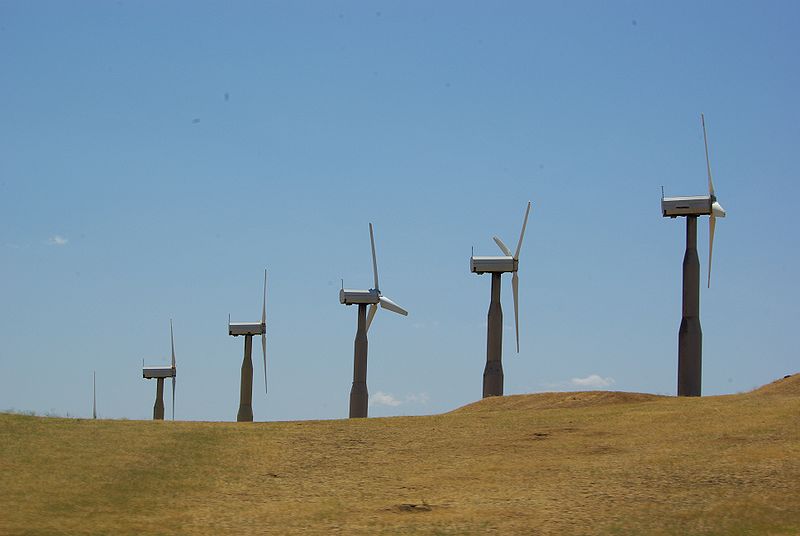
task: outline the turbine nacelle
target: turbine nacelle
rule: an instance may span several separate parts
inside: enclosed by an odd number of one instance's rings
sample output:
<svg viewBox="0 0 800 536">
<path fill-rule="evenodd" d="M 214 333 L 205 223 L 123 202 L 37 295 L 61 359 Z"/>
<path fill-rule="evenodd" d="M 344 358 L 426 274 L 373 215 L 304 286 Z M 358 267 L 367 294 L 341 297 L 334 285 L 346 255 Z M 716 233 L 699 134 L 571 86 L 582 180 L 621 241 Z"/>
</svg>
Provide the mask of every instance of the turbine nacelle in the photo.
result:
<svg viewBox="0 0 800 536">
<path fill-rule="evenodd" d="M 167 378 L 176 377 L 176 368 L 171 366 L 148 366 L 142 368 L 143 378 L 148 379 Z"/>
<path fill-rule="evenodd" d="M 345 289 L 344 288 L 340 290 L 339 297 L 340 304 L 350 305 L 357 304 L 378 304 L 381 296 L 379 291 L 374 289 L 367 290 Z"/>
<path fill-rule="evenodd" d="M 725 217 L 726 213 L 714 196 L 682 196 L 680 197 L 666 197 L 662 198 L 661 203 L 662 213 L 663 217 L 669 217 L 674 218 L 680 216 L 698 216 L 713 215 L 717 217 Z"/>
<path fill-rule="evenodd" d="M 470 259 L 470 269 L 472 273 L 480 274 L 489 273 L 505 273 L 518 271 L 518 260 L 510 256 L 472 256 Z"/>
<path fill-rule="evenodd" d="M 260 335 L 266 333 L 266 324 L 258 322 L 253 323 L 241 322 L 229 322 L 229 335 L 234 336 L 251 335 Z"/>
</svg>

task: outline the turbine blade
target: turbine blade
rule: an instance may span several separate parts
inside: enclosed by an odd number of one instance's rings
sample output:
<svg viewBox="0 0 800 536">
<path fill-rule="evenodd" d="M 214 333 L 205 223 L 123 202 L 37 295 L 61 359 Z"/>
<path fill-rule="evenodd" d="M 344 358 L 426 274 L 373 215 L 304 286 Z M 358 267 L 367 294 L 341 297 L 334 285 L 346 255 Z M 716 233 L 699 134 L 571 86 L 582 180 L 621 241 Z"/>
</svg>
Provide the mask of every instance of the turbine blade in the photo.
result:
<svg viewBox="0 0 800 536">
<path fill-rule="evenodd" d="M 175 418 L 175 394 L 176 378 L 174 375 L 172 378 L 172 419 L 174 422 Z"/>
<path fill-rule="evenodd" d="M 368 331 L 370 326 L 377 311 L 377 304 L 371 304 L 368 313 L 366 323 L 366 330 Z"/>
<path fill-rule="evenodd" d="M 512 284 L 514 311 L 515 325 L 516 341 L 517 353 L 519 353 L 519 336 L 518 293 L 519 280 L 517 272 L 514 272 L 512 278 Z"/>
<path fill-rule="evenodd" d="M 172 354 L 172 368 L 175 369 L 176 365 L 176 360 L 174 344 L 174 339 L 173 328 L 172 319 L 170 319 L 171 344 Z"/>
<path fill-rule="evenodd" d="M 372 223 L 369 223 L 370 236 L 372 253 L 372 257 L 374 277 L 374 289 L 379 291 L 379 285 L 377 264 L 376 255 L 376 251 L 374 239 L 373 227 Z"/>
<path fill-rule="evenodd" d="M 707 139 L 706 128 L 704 119 L 704 115 L 705 114 L 701 113 L 701 121 L 703 130 L 704 140 L 705 153 L 707 165 L 708 184 L 709 194 L 712 198 L 715 194 L 710 166 L 710 161 L 708 151 Z"/>
<path fill-rule="evenodd" d="M 265 267 L 264 276 L 264 287 L 263 291 L 262 314 L 262 325 L 266 324 L 266 304 L 267 282 L 267 271 Z"/>
<path fill-rule="evenodd" d="M 495 236 L 494 235 L 493 239 L 498 246 L 505 255 L 511 257 L 512 255 L 511 251 L 509 249 L 502 241 L 499 237 Z"/>
<path fill-rule="evenodd" d="M 266 334 L 263 332 L 261 336 L 262 346 L 263 362 L 265 382 L 265 394 L 268 394 L 267 377 L 266 353 Z"/>
<path fill-rule="evenodd" d="M 709 250 L 708 273 L 708 280 L 707 287 L 710 288 L 711 273 L 712 263 L 713 247 L 716 217 L 712 210 L 709 220 Z"/>
<path fill-rule="evenodd" d="M 528 218 L 531 207 L 531 202 L 529 201 L 527 205 L 526 211 L 520 236 L 516 250 L 514 257 L 513 255 L 514 260 L 518 260 L 526 228 Z"/>
<path fill-rule="evenodd" d="M 381 307 L 404 316 L 408 316 L 408 312 L 404 309 L 388 298 L 383 296 L 379 297 Z"/>
</svg>

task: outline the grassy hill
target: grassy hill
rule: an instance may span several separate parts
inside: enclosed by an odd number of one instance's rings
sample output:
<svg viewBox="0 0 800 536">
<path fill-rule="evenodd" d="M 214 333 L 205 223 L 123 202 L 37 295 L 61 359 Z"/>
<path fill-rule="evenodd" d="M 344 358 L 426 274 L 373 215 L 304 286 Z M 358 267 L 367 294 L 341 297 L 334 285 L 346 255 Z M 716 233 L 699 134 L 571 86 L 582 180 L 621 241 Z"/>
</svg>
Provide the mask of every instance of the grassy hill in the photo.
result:
<svg viewBox="0 0 800 536">
<path fill-rule="evenodd" d="M 489 398 L 444 415 L 377 419 L 240 424 L 235 423 L 99 421 L 0 414 L 0 534 L 240 534 L 244 533 L 389 534 L 800 534 L 800 375 L 794 375 L 747 394 L 690 399 L 614 392 L 552 393 Z"/>
</svg>

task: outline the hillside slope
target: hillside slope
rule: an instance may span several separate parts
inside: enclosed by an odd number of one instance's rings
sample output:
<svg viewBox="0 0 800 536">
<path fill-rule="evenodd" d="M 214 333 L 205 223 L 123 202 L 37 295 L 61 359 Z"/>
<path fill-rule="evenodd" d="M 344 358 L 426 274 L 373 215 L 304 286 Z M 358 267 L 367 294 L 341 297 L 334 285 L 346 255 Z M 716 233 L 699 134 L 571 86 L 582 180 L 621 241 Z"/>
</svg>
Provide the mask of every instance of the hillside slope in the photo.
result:
<svg viewBox="0 0 800 536">
<path fill-rule="evenodd" d="M 396 534 L 795 534 L 800 533 L 800 374 L 745 394 L 692 399 L 625 393 L 550 393 L 488 399 L 440 416 L 380 419 L 241 424 L 226 423 L 99 421 L 0 415 L 0 534 L 223 534 L 227 533 Z"/>
</svg>

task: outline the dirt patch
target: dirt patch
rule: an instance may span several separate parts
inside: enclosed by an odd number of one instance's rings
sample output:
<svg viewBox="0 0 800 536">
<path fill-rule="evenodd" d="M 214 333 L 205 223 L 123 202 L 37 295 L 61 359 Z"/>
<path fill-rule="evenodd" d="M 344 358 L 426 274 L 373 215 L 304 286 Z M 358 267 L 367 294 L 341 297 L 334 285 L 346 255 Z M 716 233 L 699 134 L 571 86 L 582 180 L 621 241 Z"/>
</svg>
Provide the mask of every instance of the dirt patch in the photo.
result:
<svg viewBox="0 0 800 536">
<path fill-rule="evenodd" d="M 387 510 L 393 511 L 401 513 L 412 513 L 429 512 L 433 510 L 434 506 L 424 502 L 422 503 L 401 503 L 387 508 Z"/>
</svg>

